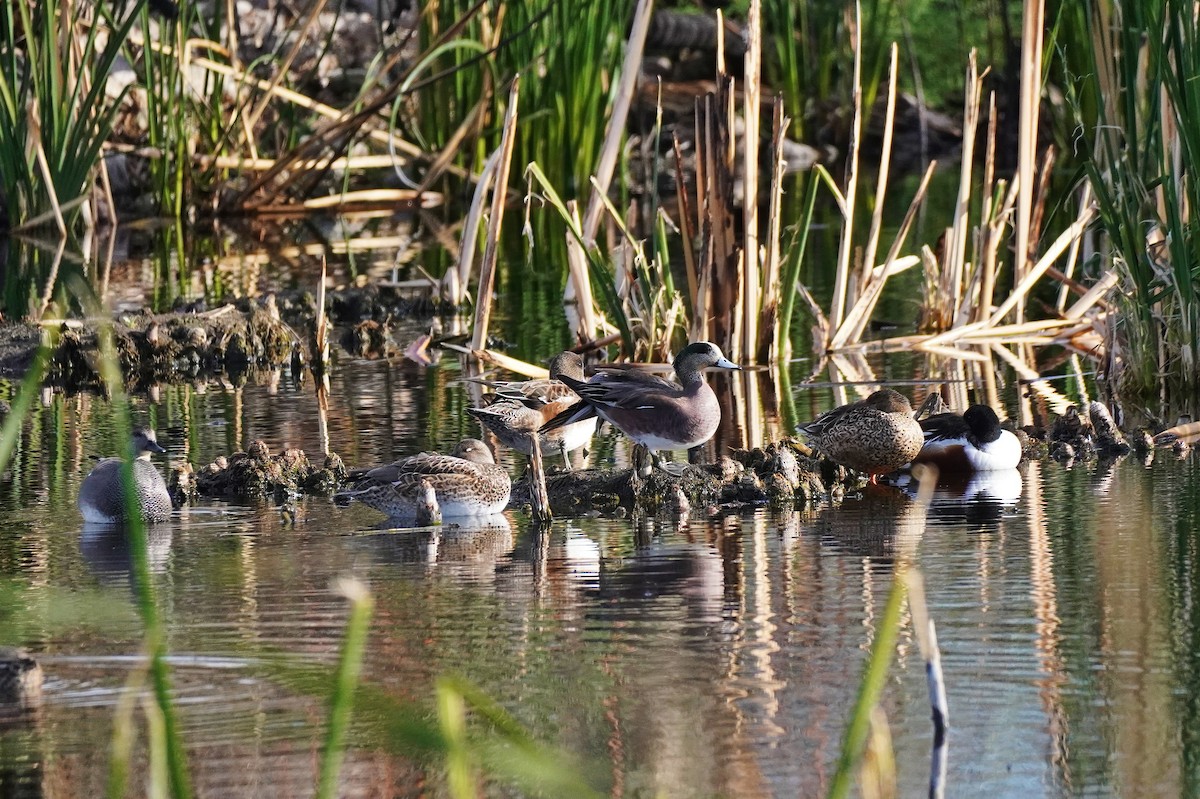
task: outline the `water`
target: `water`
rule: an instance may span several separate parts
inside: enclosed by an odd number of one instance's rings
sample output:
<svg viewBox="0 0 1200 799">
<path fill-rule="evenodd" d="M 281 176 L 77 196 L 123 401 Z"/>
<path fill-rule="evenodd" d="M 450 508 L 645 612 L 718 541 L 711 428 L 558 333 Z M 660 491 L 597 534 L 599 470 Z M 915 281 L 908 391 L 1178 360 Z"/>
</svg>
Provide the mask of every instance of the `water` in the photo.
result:
<svg viewBox="0 0 1200 799">
<path fill-rule="evenodd" d="M 689 519 L 560 519 L 541 535 L 517 512 L 486 528 L 416 532 L 381 529 L 375 512 L 304 497 L 292 530 L 273 505 L 243 506 L 207 500 L 186 510 L 151 538 L 152 564 L 169 636 L 176 701 L 199 796 L 309 796 L 319 767 L 325 705 L 348 606 L 329 586 L 351 574 L 370 586 L 377 603 L 363 676 L 370 691 L 355 717 L 341 796 L 445 796 L 440 762 L 416 755 L 385 724 L 393 702 L 431 714 L 437 677 L 458 674 L 479 686 L 542 741 L 574 756 L 574 768 L 602 792 L 617 796 L 717 797 L 818 796 L 826 789 L 899 551 L 914 547 L 942 649 L 951 724 L 948 797 L 1173 796 L 1197 794 L 1198 580 L 1196 463 L 1161 455 L 1148 466 L 1133 459 L 1102 466 L 1034 462 L 1006 479 L 939 492 L 929 511 L 891 488 L 804 510 L 695 511 Z M 82 527 L 73 499 L 91 456 L 113 448 L 108 407 L 98 399 L 54 397 L 29 422 L 11 477 L 0 485 L 0 642 L 29 646 L 46 670 L 45 698 L 32 724 L 0 728 L 0 795 L 101 795 L 105 786 L 111 730 L 124 686 L 140 677 L 141 630 L 130 587 L 128 553 L 121 535 Z M 345 361 L 334 375 L 329 445 L 352 463 L 370 463 L 479 434 L 460 408 L 470 400 L 453 357 L 428 370 L 402 363 Z M 315 450 L 319 432 L 313 388 L 284 380 L 165 389 L 155 405 L 141 399 L 135 412 L 164 431 L 170 459 L 202 464 L 257 439 Z M 927 786 L 931 729 L 923 663 L 907 614 L 884 696 L 902 796 L 923 795 Z M 141 735 L 131 785 L 141 792 L 148 764 Z M 624 460 L 624 445 L 606 438 L 596 450 Z M 519 794 L 507 782 L 491 781 L 488 795 Z"/>
</svg>

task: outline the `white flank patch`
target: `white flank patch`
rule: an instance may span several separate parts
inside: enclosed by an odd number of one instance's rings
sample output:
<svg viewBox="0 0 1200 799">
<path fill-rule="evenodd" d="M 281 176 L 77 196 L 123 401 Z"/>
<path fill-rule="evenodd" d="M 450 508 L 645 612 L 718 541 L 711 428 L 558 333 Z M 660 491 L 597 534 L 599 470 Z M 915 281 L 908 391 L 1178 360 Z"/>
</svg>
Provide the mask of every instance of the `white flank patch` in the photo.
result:
<svg viewBox="0 0 1200 799">
<path fill-rule="evenodd" d="M 995 441 L 985 444 L 978 448 L 972 447 L 966 447 L 965 452 L 968 459 L 977 471 L 1007 470 L 1015 468 L 1019 462 L 1022 454 L 1022 449 L 1019 441 L 1013 433 L 1007 430 L 1002 430 L 1000 437 Z"/>
</svg>

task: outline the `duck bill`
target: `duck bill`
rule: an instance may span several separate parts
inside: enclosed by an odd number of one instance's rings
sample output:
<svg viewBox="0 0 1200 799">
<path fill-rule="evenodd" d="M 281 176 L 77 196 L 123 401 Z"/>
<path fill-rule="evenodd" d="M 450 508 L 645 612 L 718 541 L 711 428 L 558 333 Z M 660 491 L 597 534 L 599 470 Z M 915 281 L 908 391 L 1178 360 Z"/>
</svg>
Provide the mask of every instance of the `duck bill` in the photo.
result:
<svg viewBox="0 0 1200 799">
<path fill-rule="evenodd" d="M 147 441 L 144 448 L 148 451 L 156 453 L 165 453 L 167 450 L 155 441 Z"/>
<path fill-rule="evenodd" d="M 741 367 L 726 358 L 722 357 L 713 365 L 718 368 L 737 370 L 741 370 Z"/>
</svg>

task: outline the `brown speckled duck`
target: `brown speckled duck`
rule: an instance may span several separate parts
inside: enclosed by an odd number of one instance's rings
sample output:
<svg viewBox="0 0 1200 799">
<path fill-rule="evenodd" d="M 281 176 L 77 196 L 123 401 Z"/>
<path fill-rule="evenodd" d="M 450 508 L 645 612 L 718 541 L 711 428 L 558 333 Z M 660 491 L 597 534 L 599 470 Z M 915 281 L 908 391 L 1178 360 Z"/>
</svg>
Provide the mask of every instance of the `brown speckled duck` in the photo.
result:
<svg viewBox="0 0 1200 799">
<path fill-rule="evenodd" d="M 892 472 L 910 462 L 920 452 L 924 439 L 922 427 L 914 418 L 913 410 L 907 398 L 892 389 L 880 389 L 864 400 L 844 405 L 827 412 L 799 428 L 819 450 L 836 463 L 867 473 L 873 483 L 879 475 Z"/>
<path fill-rule="evenodd" d="M 459 517 L 486 516 L 501 512 L 508 504 L 511 487 L 510 478 L 506 471 L 495 463 L 491 453 L 483 442 L 475 439 L 464 439 L 455 449 L 453 455 L 425 452 L 357 474 L 357 478 L 363 487 L 336 495 L 339 500 L 356 500 L 393 518 L 416 520 L 418 524 L 436 523 L 439 517 Z"/>
<path fill-rule="evenodd" d="M 550 362 L 550 379 L 516 382 L 483 381 L 496 389 L 496 400 L 485 407 L 467 409 L 468 413 L 475 417 L 505 445 L 526 455 L 532 454 L 531 434 L 537 430 L 540 449 L 543 454 L 559 453 L 570 470 L 569 453 L 588 444 L 596 432 L 597 421 L 595 416 L 549 430 L 541 430 L 544 424 L 579 403 L 579 396 L 559 378 L 565 377 L 583 381 L 583 362 L 578 354 L 565 350 Z"/>
</svg>

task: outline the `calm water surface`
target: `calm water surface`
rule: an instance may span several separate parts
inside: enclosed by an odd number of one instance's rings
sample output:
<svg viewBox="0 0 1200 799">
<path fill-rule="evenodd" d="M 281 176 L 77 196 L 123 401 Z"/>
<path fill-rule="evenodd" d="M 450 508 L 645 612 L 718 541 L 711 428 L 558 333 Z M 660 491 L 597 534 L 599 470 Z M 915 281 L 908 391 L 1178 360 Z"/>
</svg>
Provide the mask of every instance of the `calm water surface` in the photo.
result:
<svg viewBox="0 0 1200 799">
<path fill-rule="evenodd" d="M 211 797 L 310 796 L 319 762 L 327 685 L 310 692 L 271 664 L 332 666 L 348 609 L 329 587 L 338 576 L 354 575 L 372 588 L 377 604 L 363 679 L 374 692 L 431 712 L 434 679 L 459 674 L 480 686 L 540 738 L 578 756 L 581 771 L 601 792 L 620 797 L 813 797 L 825 791 L 900 547 L 915 544 L 942 650 L 952 724 L 947 797 L 1200 796 L 1197 493 L 1196 460 L 1160 456 L 1150 466 L 1132 459 L 1105 465 L 1028 464 L 1007 478 L 941 490 L 928 511 L 891 488 L 804 510 L 695 511 L 687 518 L 555 520 L 548 533 L 534 533 L 524 515 L 511 512 L 488 526 L 427 532 L 383 530 L 374 511 L 301 498 L 296 529 L 285 528 L 275 507 L 202 502 L 152 533 L 152 559 L 169 634 L 177 701 L 198 794 Z M 122 535 L 83 527 L 73 499 L 93 456 L 113 449 L 109 408 L 100 400 L 52 398 L 27 425 L 13 473 L 0 486 L 0 641 L 33 649 L 47 672 L 44 702 L 32 724 L 0 728 L 0 795 L 95 796 L 104 790 L 113 717 L 125 684 L 138 673 L 141 630 L 132 598 Z M 334 376 L 329 445 L 351 464 L 377 462 L 479 433 L 460 410 L 471 401 L 453 358 L 427 370 L 404 363 L 344 362 Z M 175 387 L 137 405 L 138 418 L 156 424 L 174 462 L 206 463 L 255 439 L 317 451 L 320 434 L 312 385 L 296 387 L 286 379 L 231 386 Z M 903 796 L 925 795 L 931 733 L 924 669 L 907 615 L 884 698 Z M 445 796 L 439 767 L 386 747 L 380 720 L 358 713 L 341 796 Z M 597 443 L 597 457 L 625 459 L 625 447 L 610 437 Z M 829 405 L 829 395 L 800 388 L 801 410 Z M 140 743 L 131 786 L 141 792 L 147 765 Z M 490 795 L 514 795 L 513 789 L 492 782 Z"/>
</svg>

